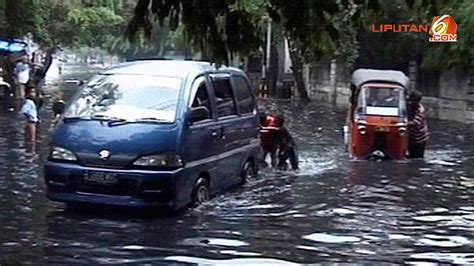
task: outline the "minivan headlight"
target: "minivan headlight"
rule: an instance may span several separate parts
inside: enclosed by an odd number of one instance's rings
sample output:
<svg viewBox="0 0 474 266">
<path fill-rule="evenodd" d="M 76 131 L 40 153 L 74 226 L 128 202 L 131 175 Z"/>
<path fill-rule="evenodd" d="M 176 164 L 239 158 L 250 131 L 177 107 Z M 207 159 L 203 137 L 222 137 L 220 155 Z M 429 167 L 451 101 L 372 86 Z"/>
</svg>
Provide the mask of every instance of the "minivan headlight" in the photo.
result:
<svg viewBox="0 0 474 266">
<path fill-rule="evenodd" d="M 77 157 L 76 156 L 72 151 L 59 147 L 52 147 L 49 157 L 49 159 L 57 160 L 72 161 L 77 161 Z"/>
<path fill-rule="evenodd" d="M 133 164 L 136 166 L 163 167 L 179 167 L 183 166 L 183 161 L 179 155 L 169 154 L 161 154 L 157 155 L 154 155 L 144 156 L 137 159 Z"/>
</svg>

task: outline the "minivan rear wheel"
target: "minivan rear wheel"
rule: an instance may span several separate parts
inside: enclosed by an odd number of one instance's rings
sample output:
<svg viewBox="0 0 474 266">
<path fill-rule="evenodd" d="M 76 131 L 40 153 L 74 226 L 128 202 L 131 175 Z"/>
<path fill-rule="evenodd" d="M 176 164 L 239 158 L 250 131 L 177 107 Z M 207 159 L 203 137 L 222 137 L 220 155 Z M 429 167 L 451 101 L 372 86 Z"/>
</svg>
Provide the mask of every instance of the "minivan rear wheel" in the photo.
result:
<svg viewBox="0 0 474 266">
<path fill-rule="evenodd" d="M 244 165 L 242 169 L 241 176 L 241 184 L 243 184 L 251 182 L 255 180 L 256 178 L 256 173 L 254 165 L 249 161 L 247 161 Z"/>
<path fill-rule="evenodd" d="M 193 194 L 193 200 L 192 202 L 194 207 L 196 207 L 202 204 L 210 199 L 210 193 L 209 186 L 207 180 L 203 178 L 199 178 L 196 183 L 195 188 Z"/>
</svg>

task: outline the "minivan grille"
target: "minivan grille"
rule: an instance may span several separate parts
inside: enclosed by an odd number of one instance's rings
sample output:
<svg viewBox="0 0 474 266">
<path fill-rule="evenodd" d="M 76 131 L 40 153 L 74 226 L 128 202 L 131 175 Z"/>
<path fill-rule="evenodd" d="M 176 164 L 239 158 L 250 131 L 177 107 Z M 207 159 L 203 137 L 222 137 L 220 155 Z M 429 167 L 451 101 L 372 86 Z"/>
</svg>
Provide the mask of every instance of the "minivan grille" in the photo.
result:
<svg viewBox="0 0 474 266">
<path fill-rule="evenodd" d="M 92 184 L 86 183 L 80 178 L 76 178 L 72 184 L 76 192 L 81 192 L 99 194 L 121 196 L 133 196 L 137 194 L 138 186 L 138 182 L 133 179 L 120 179 L 117 184 L 111 185 Z"/>
</svg>

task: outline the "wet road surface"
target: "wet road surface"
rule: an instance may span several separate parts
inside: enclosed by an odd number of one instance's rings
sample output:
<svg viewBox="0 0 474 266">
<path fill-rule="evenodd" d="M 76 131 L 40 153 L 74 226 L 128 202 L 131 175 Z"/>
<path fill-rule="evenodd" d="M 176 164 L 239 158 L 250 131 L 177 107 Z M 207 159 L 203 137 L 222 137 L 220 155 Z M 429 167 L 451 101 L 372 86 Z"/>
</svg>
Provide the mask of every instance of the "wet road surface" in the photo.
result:
<svg viewBox="0 0 474 266">
<path fill-rule="evenodd" d="M 163 264 L 198 263 L 248 265 L 253 263 L 276 264 L 331 262 L 386 262 L 403 263 L 428 262 L 474 263 L 474 142 L 472 138 L 474 127 L 452 122 L 430 121 L 431 137 L 425 160 L 403 162 L 363 162 L 350 160 L 343 150 L 341 129 L 345 116 L 344 111 L 321 103 L 299 106 L 281 102 L 263 102 L 266 109 L 284 111 L 287 125 L 299 144 L 301 171 L 297 173 L 288 172 L 262 171 L 258 180 L 241 188 L 236 188 L 213 199 L 203 206 L 175 214 L 155 215 L 134 213 L 127 211 L 89 210 L 70 210 L 45 198 L 42 164 L 47 155 L 51 124 L 51 100 L 49 97 L 41 113 L 43 121 L 36 147 L 25 146 L 23 139 L 23 123 L 17 114 L 0 111 L 0 263 L 42 264 L 47 263 L 104 263 L 108 264 L 143 263 Z M 70 93 L 75 86 L 62 87 Z"/>
</svg>

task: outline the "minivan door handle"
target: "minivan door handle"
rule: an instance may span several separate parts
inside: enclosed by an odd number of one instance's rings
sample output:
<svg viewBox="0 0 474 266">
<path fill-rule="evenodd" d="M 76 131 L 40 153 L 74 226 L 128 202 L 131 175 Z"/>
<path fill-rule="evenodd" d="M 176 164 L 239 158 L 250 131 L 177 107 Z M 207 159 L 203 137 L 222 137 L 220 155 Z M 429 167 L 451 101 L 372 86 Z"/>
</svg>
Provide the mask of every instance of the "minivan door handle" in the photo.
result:
<svg viewBox="0 0 474 266">
<path fill-rule="evenodd" d="M 224 127 L 220 127 L 220 135 L 221 139 L 226 139 L 226 137 Z"/>
<path fill-rule="evenodd" d="M 212 127 L 211 129 L 210 127 L 211 136 L 217 138 L 221 136 L 221 127 Z"/>
<path fill-rule="evenodd" d="M 215 128 L 211 129 L 211 134 L 212 136 L 217 138 L 217 137 L 222 139 L 226 139 L 226 137 L 224 133 L 224 128 L 222 127 L 217 127 L 219 128 Z"/>
</svg>

